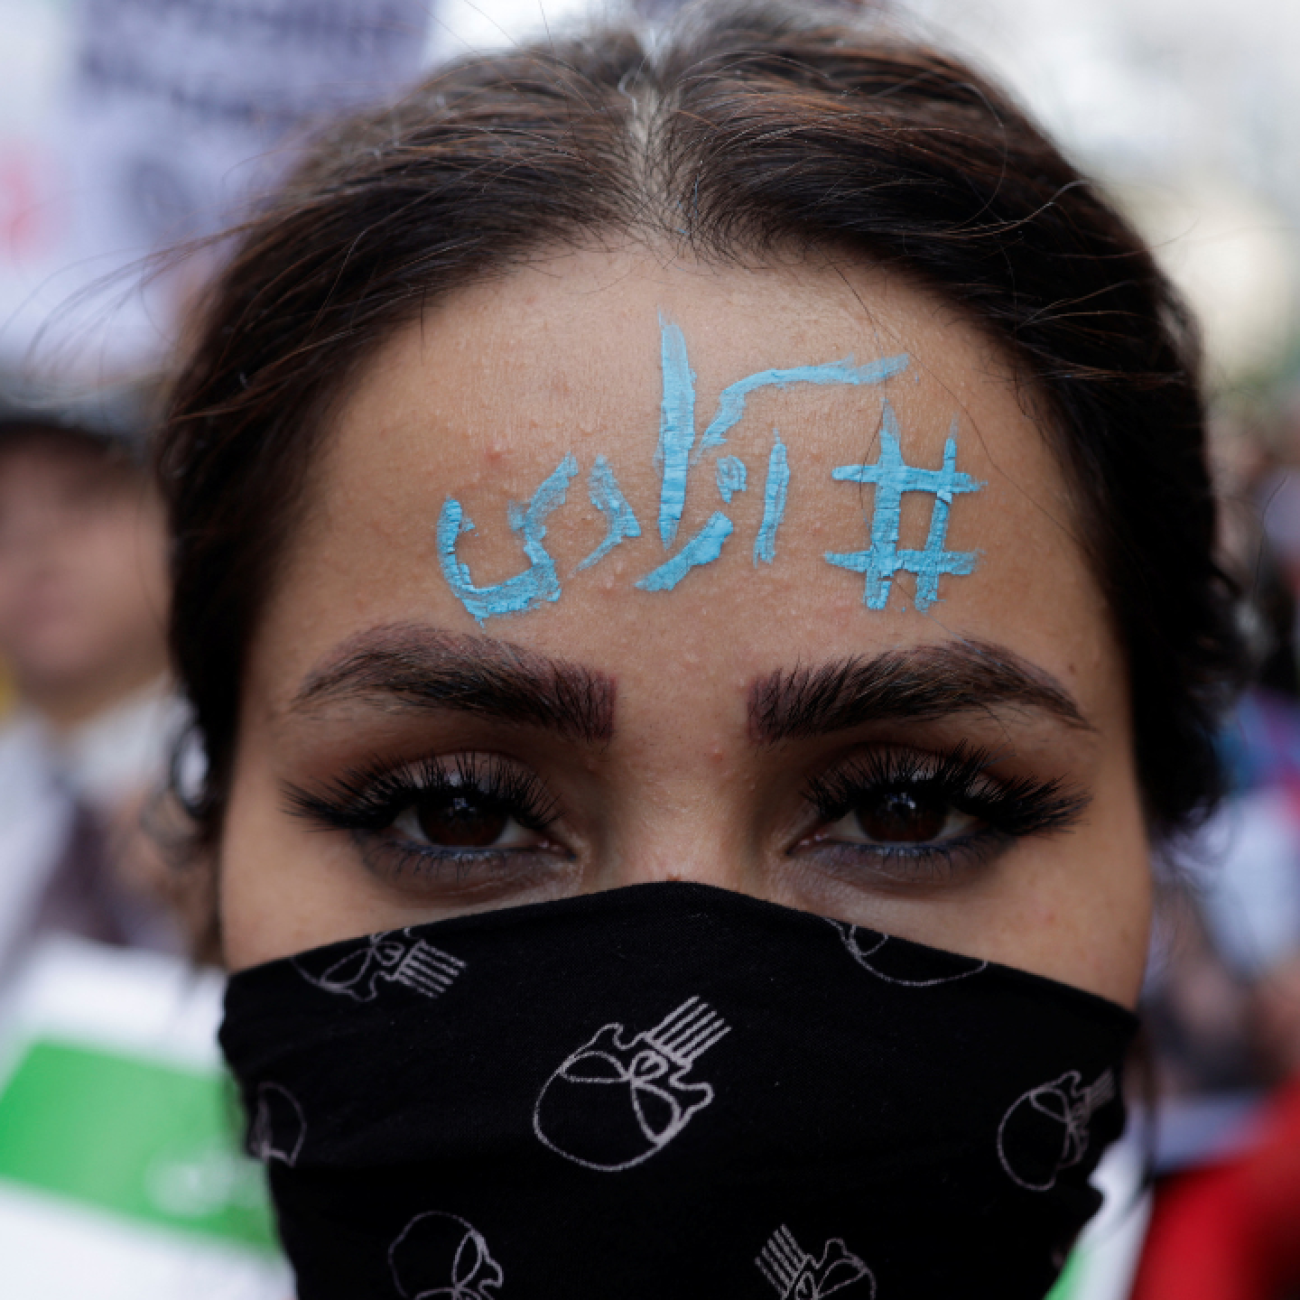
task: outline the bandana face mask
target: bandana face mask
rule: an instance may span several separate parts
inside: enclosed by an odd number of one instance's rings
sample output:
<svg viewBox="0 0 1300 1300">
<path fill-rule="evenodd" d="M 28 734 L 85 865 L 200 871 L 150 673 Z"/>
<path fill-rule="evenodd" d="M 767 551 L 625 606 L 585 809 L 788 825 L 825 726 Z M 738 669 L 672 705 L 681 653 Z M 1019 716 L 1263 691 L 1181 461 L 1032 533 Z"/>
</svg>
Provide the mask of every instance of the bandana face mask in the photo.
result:
<svg viewBox="0 0 1300 1300">
<path fill-rule="evenodd" d="M 267 1162 L 283 1240 L 298 1277 L 300 1300 L 466 1300 L 750 1297 L 754 1300 L 951 1300 L 955 1295 L 1037 1300 L 1049 1289 L 1077 1232 L 1101 1202 L 1087 1178 L 1124 1123 L 1118 1075 L 1137 1020 L 1118 1005 L 1048 980 L 704 886 L 669 882 L 454 919 L 331 946 L 234 975 L 221 1039 L 248 1106 L 250 1149 Z"/>
</svg>

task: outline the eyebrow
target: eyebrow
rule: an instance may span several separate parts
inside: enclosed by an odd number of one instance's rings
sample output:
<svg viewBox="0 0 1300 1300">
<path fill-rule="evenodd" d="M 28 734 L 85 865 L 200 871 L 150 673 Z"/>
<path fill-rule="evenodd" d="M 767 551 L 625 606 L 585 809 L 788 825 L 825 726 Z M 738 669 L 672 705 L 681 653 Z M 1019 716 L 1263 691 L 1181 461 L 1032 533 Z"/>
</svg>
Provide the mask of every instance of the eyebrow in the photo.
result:
<svg viewBox="0 0 1300 1300">
<path fill-rule="evenodd" d="M 812 667 L 779 670 L 751 684 L 748 707 L 751 739 L 764 744 L 825 735 L 873 722 L 929 719 L 968 711 L 1023 710 L 1045 713 L 1079 730 L 1093 730 L 1068 692 L 1055 678 L 1003 647 L 967 640 L 888 651 L 873 657 L 855 656 Z"/>
<path fill-rule="evenodd" d="M 516 725 L 540 727 L 589 744 L 605 743 L 612 736 L 616 689 L 612 677 L 521 648 L 494 638 L 470 635 L 450 635 L 417 625 L 397 624 L 370 629 L 345 642 L 325 664 L 308 673 L 289 706 L 293 713 L 311 713 L 327 702 L 354 701 L 431 711 L 451 710 Z"/>
</svg>

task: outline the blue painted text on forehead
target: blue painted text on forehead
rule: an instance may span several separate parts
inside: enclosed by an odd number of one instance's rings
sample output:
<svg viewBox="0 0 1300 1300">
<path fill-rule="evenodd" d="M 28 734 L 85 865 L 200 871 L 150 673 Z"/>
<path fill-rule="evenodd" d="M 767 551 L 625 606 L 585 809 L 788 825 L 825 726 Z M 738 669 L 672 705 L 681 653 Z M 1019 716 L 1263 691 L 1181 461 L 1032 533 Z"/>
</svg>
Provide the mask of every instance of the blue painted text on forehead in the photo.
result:
<svg viewBox="0 0 1300 1300">
<path fill-rule="evenodd" d="M 668 557 L 634 583 L 638 590 L 655 593 L 674 590 L 693 570 L 718 560 L 736 529 L 728 513 L 716 509 L 698 531 L 674 551 L 692 470 L 707 451 L 724 447 L 729 433 L 744 417 L 748 395 L 765 388 L 785 390 L 798 385 L 878 386 L 904 371 L 910 363 L 905 353 L 858 366 L 851 357 L 836 362 L 769 369 L 745 376 L 723 389 L 715 414 L 696 444 L 695 377 L 681 328 L 660 315 L 662 395 L 659 436 L 654 458 L 660 474 L 658 532 Z M 976 492 L 985 485 L 957 469 L 956 421 L 946 442 L 942 464 L 937 470 L 905 463 L 897 414 L 885 399 L 876 463 L 840 466 L 831 471 L 833 480 L 874 486 L 874 498 L 867 550 L 824 554 L 828 564 L 865 575 L 863 604 L 874 611 L 886 608 L 896 573 L 916 576 L 915 606 L 923 611 L 939 599 L 939 579 L 968 575 L 976 568 L 978 552 L 945 550 L 950 512 L 955 496 Z M 545 542 L 548 517 L 566 504 L 570 482 L 580 471 L 573 453 L 566 454 L 525 505 L 509 505 L 509 526 L 520 535 L 529 567 L 500 583 L 479 587 L 458 555 L 459 538 L 475 527 L 458 499 L 447 498 L 436 529 L 441 570 L 453 593 L 481 626 L 489 618 L 523 613 L 560 598 L 564 587 Z M 641 524 L 619 485 L 612 461 L 598 454 L 587 475 L 589 497 L 606 522 L 606 538 L 576 567 L 571 579 L 604 560 L 617 546 L 642 538 Z M 773 428 L 763 479 L 763 518 L 753 542 L 753 565 L 772 565 L 778 560 L 778 533 L 784 523 L 788 489 L 794 473 L 790 453 L 778 430 Z M 921 550 L 899 549 L 901 499 L 908 492 L 933 496 L 928 539 Z M 715 487 L 725 506 L 749 487 L 749 467 L 737 455 L 719 455 L 714 466 Z"/>
</svg>

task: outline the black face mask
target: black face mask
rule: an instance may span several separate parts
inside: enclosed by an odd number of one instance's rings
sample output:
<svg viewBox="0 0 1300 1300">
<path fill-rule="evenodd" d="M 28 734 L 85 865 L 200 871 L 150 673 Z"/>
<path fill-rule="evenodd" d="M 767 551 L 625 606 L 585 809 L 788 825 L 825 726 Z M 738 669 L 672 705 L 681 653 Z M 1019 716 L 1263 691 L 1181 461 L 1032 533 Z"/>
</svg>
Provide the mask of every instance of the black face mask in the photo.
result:
<svg viewBox="0 0 1300 1300">
<path fill-rule="evenodd" d="M 233 976 L 221 1041 L 245 1096 L 253 1152 L 267 1161 L 284 1244 L 298 1275 L 300 1300 L 614 1300 L 954 1299 L 1038 1300 L 1049 1289 L 1077 1232 L 1101 1202 L 1087 1178 L 1124 1123 L 1117 1076 L 1137 1022 L 1125 1009 L 1058 983 L 700 885 L 665 883 L 471 916 L 330 946 Z"/>
</svg>

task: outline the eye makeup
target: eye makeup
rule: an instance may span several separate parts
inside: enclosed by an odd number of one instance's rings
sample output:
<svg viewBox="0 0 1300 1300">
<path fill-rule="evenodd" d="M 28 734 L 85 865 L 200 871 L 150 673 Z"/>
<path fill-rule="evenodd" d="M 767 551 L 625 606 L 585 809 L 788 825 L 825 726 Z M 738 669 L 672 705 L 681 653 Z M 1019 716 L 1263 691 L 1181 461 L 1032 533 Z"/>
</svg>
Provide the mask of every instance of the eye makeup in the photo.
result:
<svg viewBox="0 0 1300 1300">
<path fill-rule="evenodd" d="M 981 867 L 1015 841 L 1065 831 L 1080 821 L 1089 803 L 1088 795 L 1056 778 L 992 776 L 995 759 L 988 750 L 962 742 L 946 752 L 934 753 L 891 747 L 869 749 L 809 779 L 803 795 L 817 811 L 820 827 L 797 846 L 796 853 L 826 857 L 839 871 L 861 872 L 905 883 L 936 883 Z"/>
<path fill-rule="evenodd" d="M 931 753 L 892 745 L 862 749 L 807 778 L 798 792 L 807 831 L 787 852 L 805 867 L 825 870 L 868 891 L 881 886 L 956 883 L 987 866 L 1017 840 L 1061 832 L 1078 823 L 1088 806 L 1088 796 L 1057 779 L 994 776 L 996 761 L 987 750 L 961 743 L 944 752 Z M 287 786 L 284 792 L 287 811 L 320 829 L 348 833 L 367 868 L 383 881 L 420 892 L 495 891 L 506 896 L 543 885 L 580 890 L 583 871 L 557 829 L 563 821 L 559 799 L 529 765 L 497 754 L 464 752 L 391 767 L 376 759 L 314 786 Z"/>
<path fill-rule="evenodd" d="M 562 872 L 571 856 L 547 834 L 559 818 L 558 802 L 530 767 L 499 755 L 463 751 L 445 759 L 430 757 L 408 765 L 390 768 L 379 760 L 343 771 L 339 776 L 314 787 L 284 786 L 286 811 L 320 829 L 348 833 L 369 870 L 382 881 L 422 889 L 457 891 L 466 887 L 518 893 Z"/>
</svg>

